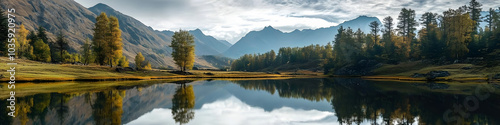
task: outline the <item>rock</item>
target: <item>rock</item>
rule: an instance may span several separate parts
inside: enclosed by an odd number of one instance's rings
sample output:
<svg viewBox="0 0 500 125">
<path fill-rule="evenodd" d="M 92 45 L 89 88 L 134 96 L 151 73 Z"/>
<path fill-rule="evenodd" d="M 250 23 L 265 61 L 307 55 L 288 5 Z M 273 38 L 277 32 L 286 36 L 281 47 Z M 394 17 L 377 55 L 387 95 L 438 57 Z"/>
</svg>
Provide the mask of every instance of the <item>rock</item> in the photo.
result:
<svg viewBox="0 0 500 125">
<path fill-rule="evenodd" d="M 170 71 L 170 73 L 172 73 L 182 75 L 193 75 L 193 73 L 189 72 L 175 71 Z"/>
<path fill-rule="evenodd" d="M 213 73 L 209 72 L 207 73 L 203 73 L 206 75 L 215 75 Z"/>
<path fill-rule="evenodd" d="M 276 72 L 273 73 L 275 74 L 281 74 L 281 73 L 276 71 Z"/>
<path fill-rule="evenodd" d="M 425 77 L 427 76 L 427 74 L 413 73 L 415 74 L 411 75 L 412 78 Z"/>
<path fill-rule="evenodd" d="M 493 79 L 500 79 L 500 74 L 497 74 L 493 76 Z"/>
<path fill-rule="evenodd" d="M 431 80 L 436 78 L 439 77 L 443 77 L 450 76 L 450 73 L 447 71 L 429 71 L 431 72 L 427 73 L 427 79 Z"/>
</svg>

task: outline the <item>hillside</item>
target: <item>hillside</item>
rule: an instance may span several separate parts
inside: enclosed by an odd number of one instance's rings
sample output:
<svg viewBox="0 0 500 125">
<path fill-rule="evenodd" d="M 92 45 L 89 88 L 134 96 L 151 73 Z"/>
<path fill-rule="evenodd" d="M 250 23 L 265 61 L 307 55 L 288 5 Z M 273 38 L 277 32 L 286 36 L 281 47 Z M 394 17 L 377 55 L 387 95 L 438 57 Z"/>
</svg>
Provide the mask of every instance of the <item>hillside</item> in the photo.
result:
<svg viewBox="0 0 500 125">
<path fill-rule="evenodd" d="M 16 11 L 16 21 L 20 24 L 24 24 L 27 29 L 31 31 L 38 29 L 38 25 L 47 29 L 47 33 L 52 42 L 55 37 L 53 33 L 58 33 L 61 29 L 69 43 L 70 48 L 69 52 L 78 52 L 86 38 L 92 38 L 95 17 L 103 11 L 109 16 L 114 16 L 118 18 L 120 23 L 120 29 L 122 30 L 123 48 L 123 53 L 129 60 L 131 65 L 137 52 L 141 52 L 152 65 L 154 67 L 176 67 L 170 55 L 171 51 L 170 45 L 171 35 L 167 35 L 163 32 L 157 31 L 130 16 L 117 11 L 110 7 L 104 4 L 98 4 L 90 8 L 86 8 L 72 0 L 52 0 L 48 1 L 42 0 L 25 1 L 11 0 L 0 1 L 1 8 L 5 10 L 8 7 L 15 7 Z M 227 44 L 209 36 L 205 36 L 200 30 L 196 36 L 197 42 L 195 44 L 200 51 L 197 55 L 219 54 L 223 50 L 230 48 Z M 206 68 L 216 68 L 198 56 L 194 66 Z"/>
<path fill-rule="evenodd" d="M 227 50 L 222 54 L 228 57 L 237 58 L 245 54 L 262 53 L 272 50 L 272 49 L 277 50 L 281 47 L 300 47 L 315 44 L 325 45 L 329 42 L 333 41 L 338 28 L 342 26 L 346 28 L 351 26 L 351 29 L 356 29 L 360 28 L 362 31 L 367 32 L 370 30 L 368 25 L 370 22 L 377 21 L 380 23 L 379 19 L 375 17 L 360 16 L 358 18 L 342 23 L 337 26 L 332 26 L 327 28 L 311 29 L 305 29 L 301 31 L 297 30 L 293 31 L 289 33 L 285 33 L 272 27 L 273 26 L 268 26 L 263 29 L 259 31 L 254 31 L 250 32 Z"/>
</svg>

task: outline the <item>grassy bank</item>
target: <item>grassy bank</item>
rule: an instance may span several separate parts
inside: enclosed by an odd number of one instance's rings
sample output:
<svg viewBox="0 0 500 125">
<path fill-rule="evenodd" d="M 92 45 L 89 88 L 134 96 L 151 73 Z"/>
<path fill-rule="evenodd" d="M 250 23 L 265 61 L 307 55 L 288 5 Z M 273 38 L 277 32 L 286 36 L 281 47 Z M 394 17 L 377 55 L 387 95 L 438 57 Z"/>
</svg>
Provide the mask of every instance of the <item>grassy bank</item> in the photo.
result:
<svg viewBox="0 0 500 125">
<path fill-rule="evenodd" d="M 39 82 L 62 81 L 92 81 L 115 80 L 137 80 L 160 79 L 194 78 L 270 78 L 293 77 L 323 77 L 322 73 L 308 72 L 304 71 L 299 73 L 291 72 L 284 72 L 280 74 L 270 74 L 263 72 L 259 72 L 215 71 L 192 70 L 193 75 L 180 75 L 171 73 L 167 70 L 132 71 L 120 72 L 115 71 L 115 69 L 108 66 L 90 65 L 57 64 L 45 63 L 22 59 L 16 59 L 16 82 Z M 9 81 L 10 74 L 6 71 L 11 66 L 6 64 L 10 62 L 7 57 L 0 57 L 0 69 L 4 70 L 0 74 L 0 81 Z"/>
<path fill-rule="evenodd" d="M 426 81 L 427 79 L 422 77 L 416 78 L 410 77 L 415 73 L 425 74 L 431 71 L 447 71 L 452 75 L 445 77 L 439 77 L 434 80 L 441 81 L 493 81 L 489 78 L 500 73 L 500 66 L 492 67 L 486 67 L 470 64 L 458 64 L 442 65 L 440 66 L 421 63 L 422 62 L 418 61 L 413 62 L 406 62 L 395 65 L 384 64 L 383 66 L 379 68 L 374 70 L 374 76 L 365 76 L 362 78 L 371 79 L 393 80 L 410 81 Z"/>
</svg>

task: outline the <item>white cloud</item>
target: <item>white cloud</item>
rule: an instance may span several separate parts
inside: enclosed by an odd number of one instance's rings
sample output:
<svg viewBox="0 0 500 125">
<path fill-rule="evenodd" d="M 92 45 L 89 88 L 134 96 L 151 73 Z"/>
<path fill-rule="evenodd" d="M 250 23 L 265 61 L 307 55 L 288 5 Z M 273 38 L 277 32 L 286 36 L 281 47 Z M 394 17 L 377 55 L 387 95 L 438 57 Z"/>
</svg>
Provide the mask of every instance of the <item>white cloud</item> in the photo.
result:
<svg viewBox="0 0 500 125">
<path fill-rule="evenodd" d="M 404 7 L 410 8 L 416 10 L 417 18 L 423 13 L 428 12 L 441 13 L 449 8 L 455 9 L 463 5 L 468 4 L 468 1 L 460 0 L 386 0 L 382 1 L 366 0 L 140 0 L 94 0 L 90 1 L 86 0 L 75 0 L 83 5 L 89 7 L 101 2 L 109 5 L 122 13 L 132 16 L 157 30 L 174 30 L 183 29 L 190 30 L 198 28 L 202 30 L 205 34 L 211 35 L 219 39 L 224 39 L 234 43 L 250 31 L 255 30 L 259 30 L 266 26 L 270 25 L 285 32 L 293 31 L 293 29 L 312 29 L 333 26 L 361 15 L 374 16 L 382 19 L 387 16 L 391 16 L 396 20 L 400 10 Z M 483 11 L 491 7 L 495 8 L 500 5 L 500 1 L 496 0 L 479 0 L 483 5 Z"/>
<path fill-rule="evenodd" d="M 294 108 L 284 107 L 267 112 L 263 109 L 259 107 L 253 107 L 244 103 L 235 97 L 232 96 L 224 100 L 220 100 L 212 103 L 205 104 L 199 109 L 195 110 L 195 117 L 187 124 L 199 125 L 197 124 L 214 125 L 242 125 L 244 124 L 255 125 L 274 124 L 272 125 L 289 124 L 338 124 L 334 113 L 326 111 L 310 110 L 292 109 Z M 150 112 L 127 124 L 128 125 L 151 125 L 174 124 L 175 122 L 172 118 L 171 109 L 155 109 Z"/>
</svg>

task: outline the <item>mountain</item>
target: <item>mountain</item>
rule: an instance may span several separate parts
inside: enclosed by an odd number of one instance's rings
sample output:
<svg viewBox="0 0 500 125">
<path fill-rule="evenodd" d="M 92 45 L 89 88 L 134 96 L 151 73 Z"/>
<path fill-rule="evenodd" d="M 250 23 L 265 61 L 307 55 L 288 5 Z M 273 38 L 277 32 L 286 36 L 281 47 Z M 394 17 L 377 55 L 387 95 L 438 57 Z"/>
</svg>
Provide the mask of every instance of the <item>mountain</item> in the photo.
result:
<svg viewBox="0 0 500 125">
<path fill-rule="evenodd" d="M 225 40 L 223 41 L 218 40 L 211 36 L 205 35 L 200 29 L 197 29 L 193 30 L 187 31 L 194 36 L 195 46 L 195 53 L 197 56 L 208 55 L 217 55 L 222 53 L 228 49 L 231 45 L 226 41 Z M 174 33 L 173 31 L 169 31 L 168 30 L 160 32 L 164 34 L 164 35 L 172 37 Z"/>
<path fill-rule="evenodd" d="M 243 55 L 246 54 L 263 53 L 272 50 L 277 50 L 281 47 L 300 47 L 309 45 L 314 44 L 319 44 L 324 45 L 334 40 L 334 37 L 337 32 L 337 30 L 341 25 L 345 28 L 350 27 L 356 31 L 359 27 L 363 32 L 368 32 L 370 28 L 368 26 L 370 22 L 376 21 L 380 23 L 379 19 L 375 17 L 360 16 L 358 18 L 342 23 L 337 26 L 333 26 L 325 28 L 313 29 L 305 29 L 301 31 L 295 30 L 289 33 L 285 33 L 272 27 L 273 26 L 268 26 L 263 29 L 259 31 L 252 31 L 247 34 L 243 37 L 226 51 L 222 55 L 233 58 L 238 58 Z"/>
<path fill-rule="evenodd" d="M 164 32 L 157 31 L 130 16 L 123 14 L 104 4 L 98 4 L 90 8 L 86 8 L 72 0 L 30 0 L 26 1 L 22 0 L 1 0 L 0 7 L 5 10 L 14 6 L 16 10 L 16 21 L 20 24 L 24 24 L 27 29 L 31 31 L 38 29 L 38 25 L 46 28 L 50 40 L 54 41 L 55 35 L 52 33 L 56 33 L 62 30 L 70 46 L 70 52 L 78 52 L 81 46 L 84 42 L 86 38 L 92 38 L 94 25 L 96 16 L 103 12 L 110 16 L 114 16 L 118 18 L 120 23 L 120 28 L 122 31 L 123 49 L 123 53 L 129 60 L 133 64 L 136 53 L 141 52 L 146 58 L 146 60 L 150 61 L 153 67 L 176 67 L 171 56 L 171 48 L 169 47 L 172 37 Z M 229 48 L 226 44 L 212 37 L 206 36 L 200 31 L 196 31 L 198 41 L 196 45 L 200 51 L 197 55 L 219 54 Z M 216 68 L 201 57 L 196 57 L 195 66 L 205 68 Z"/>
</svg>

